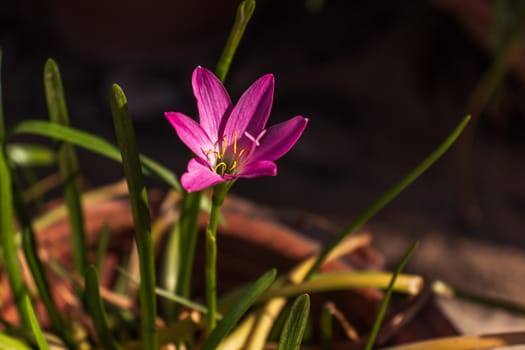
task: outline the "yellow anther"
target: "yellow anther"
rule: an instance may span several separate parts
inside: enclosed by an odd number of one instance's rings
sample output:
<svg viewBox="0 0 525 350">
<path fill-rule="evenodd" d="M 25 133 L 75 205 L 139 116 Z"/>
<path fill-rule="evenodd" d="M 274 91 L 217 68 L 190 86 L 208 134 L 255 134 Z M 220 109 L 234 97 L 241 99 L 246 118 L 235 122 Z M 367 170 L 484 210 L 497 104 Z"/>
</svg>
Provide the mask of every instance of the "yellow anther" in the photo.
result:
<svg viewBox="0 0 525 350">
<path fill-rule="evenodd" d="M 223 138 L 223 139 L 221 151 L 220 156 L 219 158 L 223 158 L 226 151 L 227 141 L 226 137 Z"/>
<path fill-rule="evenodd" d="M 219 163 L 214 167 L 214 171 L 219 174 L 218 169 L 222 167 L 223 169 L 222 173 L 220 174 L 224 174 L 224 173 L 227 169 L 227 165 L 225 162 L 221 162 Z"/>
<path fill-rule="evenodd" d="M 234 150 L 233 151 L 234 155 L 237 154 L 237 138 L 238 134 L 236 130 L 234 133 L 234 141 L 233 146 Z"/>
<path fill-rule="evenodd" d="M 244 148 L 242 149 L 241 149 L 237 157 L 237 159 L 240 159 L 243 154 L 245 153 L 246 149 Z"/>
<path fill-rule="evenodd" d="M 235 170 L 237 167 L 238 166 L 237 161 L 233 161 L 233 162 L 229 170 L 230 172 Z"/>
</svg>

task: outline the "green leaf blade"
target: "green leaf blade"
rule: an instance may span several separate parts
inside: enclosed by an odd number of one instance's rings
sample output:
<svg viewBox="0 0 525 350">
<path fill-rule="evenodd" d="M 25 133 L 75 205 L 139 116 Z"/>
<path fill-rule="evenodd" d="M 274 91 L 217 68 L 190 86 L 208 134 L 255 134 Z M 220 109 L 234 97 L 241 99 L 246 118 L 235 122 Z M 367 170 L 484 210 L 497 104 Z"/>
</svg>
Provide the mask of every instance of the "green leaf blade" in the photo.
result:
<svg viewBox="0 0 525 350">
<path fill-rule="evenodd" d="M 141 332 L 143 344 L 148 349 L 158 349 L 158 339 L 156 325 L 156 319 L 157 311 L 155 291 L 155 273 L 153 245 L 151 235 L 151 226 L 147 193 L 143 177 L 134 130 L 127 105 L 127 100 L 122 90 L 118 85 L 113 84 L 110 100 L 114 126 L 118 144 L 121 153 L 125 176 L 128 184 L 129 196 L 135 228 L 135 238 L 139 256 L 140 284 Z"/>
<path fill-rule="evenodd" d="M 214 350 L 233 328 L 249 308 L 256 300 L 260 294 L 270 287 L 276 276 L 276 270 L 270 270 L 264 274 L 249 287 L 239 298 L 237 303 L 227 312 L 214 330 L 210 334 L 202 346 L 200 350 Z"/>
<path fill-rule="evenodd" d="M 366 223 L 370 219 L 374 216 L 394 199 L 405 189 L 411 184 L 441 157 L 454 143 L 461 134 L 471 119 L 470 115 L 466 115 L 453 131 L 435 150 L 413 169 L 402 179 L 387 191 L 369 207 L 364 211 L 331 242 L 323 249 L 318 258 L 308 273 L 305 279 L 311 278 L 331 252 L 341 242 L 349 235 Z"/>
<path fill-rule="evenodd" d="M 100 295 L 98 274 L 96 268 L 91 264 L 87 269 L 86 274 L 85 291 L 84 296 L 88 311 L 93 321 L 99 341 L 104 349 L 112 350 L 116 350 L 120 349 L 111 332 L 108 325 L 106 313 L 103 302 Z"/>
<path fill-rule="evenodd" d="M 279 342 L 278 350 L 299 350 L 300 348 L 308 320 L 310 307 L 310 298 L 308 294 L 304 294 L 298 297 L 297 297 L 292 306 L 289 314 L 286 320 Z"/>
<path fill-rule="evenodd" d="M 40 120 L 25 120 L 15 125 L 9 135 L 29 134 L 42 136 L 70 143 L 115 161 L 122 162 L 121 156 L 118 148 L 113 144 L 102 138 L 77 129 Z M 146 174 L 151 175 L 170 186 L 177 191 L 181 191 L 180 183 L 174 173 L 160 164 L 141 154 L 140 158 Z"/>
<path fill-rule="evenodd" d="M 82 197 L 78 161 L 75 150 L 71 144 L 63 141 L 55 140 L 57 148 L 57 158 L 59 170 L 61 176 L 64 196 L 69 215 L 69 221 L 71 230 L 73 263 L 75 271 L 82 277 L 87 266 L 87 243 L 82 205 L 81 201 Z M 49 58 L 45 63 L 44 72 L 44 84 L 49 116 L 51 122 L 69 127 L 69 117 L 59 69 L 55 61 Z"/>
<path fill-rule="evenodd" d="M 417 248 L 419 242 L 414 242 L 403 257 L 398 265 L 395 270 L 390 283 L 384 295 L 383 299 L 381 303 L 375 320 L 371 331 L 364 349 L 367 350 L 371 350 L 373 347 L 381 326 L 381 324 L 393 292 L 395 283 L 397 278 L 402 271 Z"/>
<path fill-rule="evenodd" d="M 56 160 L 55 154 L 52 150 L 47 147 L 38 145 L 30 144 L 15 144 L 11 143 L 6 146 L 7 153 L 11 162 L 15 164 L 20 167 L 50 166 L 55 164 Z"/>
<path fill-rule="evenodd" d="M 39 350 L 50 350 L 49 345 L 43 333 L 35 313 L 30 299 L 26 293 L 23 298 L 24 306 L 28 312 L 30 328 L 35 338 L 35 340 L 38 346 Z"/>
<path fill-rule="evenodd" d="M 18 218 L 21 226 L 22 242 L 22 247 L 26 261 L 30 271 L 39 295 L 45 307 L 51 322 L 52 327 L 57 334 L 64 340 L 66 344 L 72 345 L 73 343 L 69 328 L 60 314 L 52 296 L 44 267 L 37 253 L 37 245 L 34 232 L 28 212 L 28 210 L 23 200 L 23 196 L 20 185 L 15 178 L 13 191 L 14 197 L 14 201 Z"/>
</svg>

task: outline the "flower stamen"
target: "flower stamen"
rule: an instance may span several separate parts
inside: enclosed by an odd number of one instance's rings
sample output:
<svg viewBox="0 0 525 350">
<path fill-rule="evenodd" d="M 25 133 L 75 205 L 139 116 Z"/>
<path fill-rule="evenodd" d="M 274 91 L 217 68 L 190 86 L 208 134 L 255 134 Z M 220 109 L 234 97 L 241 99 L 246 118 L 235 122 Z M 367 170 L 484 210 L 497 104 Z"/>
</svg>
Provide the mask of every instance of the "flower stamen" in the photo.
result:
<svg viewBox="0 0 525 350">
<path fill-rule="evenodd" d="M 233 150 L 233 154 L 236 155 L 237 153 L 237 138 L 238 134 L 236 130 L 234 133 L 234 135 Z"/>
<path fill-rule="evenodd" d="M 267 130 L 265 129 L 260 132 L 257 137 L 252 136 L 251 134 L 246 131 L 245 132 L 245 136 L 253 142 L 257 147 L 260 146 L 260 141 L 265 134 Z"/>
<path fill-rule="evenodd" d="M 217 173 L 219 173 L 219 168 L 222 168 L 222 170 L 221 174 L 224 174 L 227 169 L 227 164 L 223 161 L 219 162 L 214 168 L 214 171 Z"/>
</svg>

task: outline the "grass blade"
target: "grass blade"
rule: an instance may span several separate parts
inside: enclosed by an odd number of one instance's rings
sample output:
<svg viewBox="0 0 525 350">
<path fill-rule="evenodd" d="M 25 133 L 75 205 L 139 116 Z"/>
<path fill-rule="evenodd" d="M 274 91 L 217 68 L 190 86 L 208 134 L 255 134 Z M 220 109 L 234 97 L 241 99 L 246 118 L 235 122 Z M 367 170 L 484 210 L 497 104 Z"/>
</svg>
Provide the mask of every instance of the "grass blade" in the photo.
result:
<svg viewBox="0 0 525 350">
<path fill-rule="evenodd" d="M 151 226 L 147 193 L 141 168 L 134 130 L 128 108 L 127 100 L 122 90 L 118 85 L 113 84 L 110 101 L 117 140 L 120 149 L 124 171 L 128 186 L 130 202 L 134 221 L 135 237 L 139 256 L 140 282 L 141 336 L 145 348 L 154 350 L 158 348 L 157 332 L 155 323 L 157 312 L 155 290 L 155 274 L 153 245 L 151 235 Z"/>
<path fill-rule="evenodd" d="M 72 345 L 73 341 L 71 335 L 70 330 L 61 316 L 51 294 L 48 281 L 44 267 L 38 256 L 34 232 L 31 223 L 25 203 L 23 202 L 21 189 L 16 179 L 14 182 L 14 201 L 18 218 L 21 226 L 22 244 L 24 255 L 40 297 L 45 307 L 53 329 L 67 344 Z"/>
<path fill-rule="evenodd" d="M 0 235 L 4 266 L 3 267 L 7 275 L 10 287 L 13 295 L 13 299 L 16 305 L 23 324 L 29 325 L 29 316 L 25 308 L 22 303 L 22 297 L 26 292 L 26 288 L 23 281 L 21 268 L 17 256 L 17 249 L 14 237 L 13 208 L 12 188 L 10 170 L 7 165 L 5 154 L 0 148 Z"/>
<path fill-rule="evenodd" d="M 97 333 L 98 338 L 103 349 L 116 350 L 120 348 L 112 335 L 108 325 L 106 313 L 103 302 L 100 295 L 99 286 L 99 280 L 96 268 L 91 264 L 87 269 L 85 279 L 85 291 L 84 296 L 88 311 L 91 317 Z"/>
<path fill-rule="evenodd" d="M 191 193 L 185 193 L 182 202 L 180 217 L 176 224 L 175 224 L 168 240 L 167 248 L 164 254 L 164 269 L 162 286 L 168 291 L 186 298 L 190 298 L 190 288 L 193 265 L 198 229 L 198 221 L 202 196 L 202 192 L 195 192 Z M 165 302 L 164 310 L 168 320 L 173 319 L 176 315 L 179 309 L 176 305 L 170 302 Z"/>
<path fill-rule="evenodd" d="M 378 333 L 387 308 L 389 302 L 394 289 L 394 286 L 397 278 L 406 265 L 408 261 L 416 249 L 418 245 L 417 241 L 416 243 L 412 244 L 407 252 L 398 265 L 392 277 L 390 284 L 387 289 L 380 305 L 378 313 L 375 320 L 370 334 L 364 349 L 367 350 L 371 350 L 373 346 Z"/>
<path fill-rule="evenodd" d="M 79 276 L 83 276 L 87 265 L 87 242 L 84 224 L 84 219 L 81 200 L 82 196 L 80 182 L 78 162 L 75 151 L 72 145 L 66 142 L 55 140 L 57 151 L 57 156 L 58 166 L 62 181 L 64 198 L 68 209 L 71 232 L 73 263 L 74 269 Z M 69 126 L 69 118 L 60 73 L 57 65 L 54 60 L 48 59 L 45 64 L 44 71 L 44 84 L 49 116 L 51 122 L 62 125 Z"/>
<path fill-rule="evenodd" d="M 13 217 L 13 204 L 12 189 L 11 172 L 8 163 L 7 155 L 5 151 L 5 133 L 4 116 L 2 106 L 2 96 L 0 91 L 0 239 L 4 262 L 4 268 L 6 273 L 15 303 L 23 325 L 29 325 L 30 317 L 26 307 L 23 302 L 22 297 L 26 292 L 26 288 L 23 281 L 21 268 L 17 256 L 17 249 L 15 241 L 15 235 Z M 0 67 L 2 54 L 0 50 Z"/>
<path fill-rule="evenodd" d="M 0 50 L 0 144 L 4 145 L 4 141 L 6 136 L 5 122 L 4 119 L 3 100 L 2 96 L 3 96 L 1 80 L 2 80 L 1 70 L 3 53 L 1 49 Z"/>
<path fill-rule="evenodd" d="M 109 244 L 110 227 L 108 222 L 106 221 L 103 226 L 101 231 L 100 234 L 98 242 L 95 266 L 97 267 L 97 270 L 101 270 L 103 267 L 103 262 L 107 252 L 108 242 Z"/>
<path fill-rule="evenodd" d="M 294 301 L 280 337 L 278 349 L 276 350 L 299 350 L 300 348 L 306 326 L 308 319 L 310 307 L 310 299 L 308 294 L 303 294 Z"/>
<path fill-rule="evenodd" d="M 466 116 L 449 136 L 437 148 L 434 152 L 433 152 L 411 171 L 400 181 L 391 188 L 363 212 L 330 243 L 323 249 L 318 258 L 308 273 L 305 279 L 309 279 L 318 269 L 333 249 L 350 234 L 359 228 L 375 215 L 395 198 L 407 187 L 411 184 L 433 164 L 448 150 L 460 135 L 470 120 L 470 116 Z"/>
<path fill-rule="evenodd" d="M 50 350 L 49 346 L 40 326 L 30 300 L 29 295 L 25 294 L 22 301 L 28 311 L 30 327 L 34 336 L 39 349 L 42 350 Z"/>
<path fill-rule="evenodd" d="M 15 164 L 20 167 L 39 166 L 50 166 L 55 164 L 56 160 L 55 154 L 52 150 L 47 147 L 39 145 L 29 144 L 15 144 L 11 143 L 11 144 L 6 145 L 7 153 L 10 160 Z"/>
<path fill-rule="evenodd" d="M 320 334 L 321 342 L 321 347 L 323 350 L 327 350 L 332 348 L 333 336 L 333 314 L 330 309 L 331 305 L 329 304 L 325 304 L 322 309 L 320 319 L 319 325 L 321 336 Z"/>
<path fill-rule="evenodd" d="M 42 136 L 70 143 L 118 162 L 123 162 L 118 148 L 113 144 L 102 138 L 77 129 L 40 120 L 26 120 L 19 123 L 10 131 L 10 135 L 23 134 L 29 134 Z M 160 164 L 145 156 L 141 155 L 140 158 L 145 173 L 154 177 L 170 186 L 178 191 L 182 190 L 175 174 Z"/>
<path fill-rule="evenodd" d="M 311 280 L 296 284 L 288 284 L 278 287 L 273 288 L 261 295 L 257 302 L 261 303 L 277 297 L 289 297 L 308 292 L 309 294 L 323 292 L 359 288 L 370 288 L 387 289 L 390 285 L 393 274 L 385 272 L 353 272 L 329 273 L 314 276 Z M 393 285 L 394 291 L 415 295 L 421 290 L 424 282 L 420 276 L 414 275 L 401 275 L 396 278 L 396 283 Z M 233 302 L 230 298 L 227 302 Z"/>
<path fill-rule="evenodd" d="M 223 83 L 227 75 L 237 48 L 248 24 L 255 9 L 255 0 L 244 0 L 238 7 L 233 26 L 225 46 L 218 62 L 215 72 L 218 77 Z"/>
<path fill-rule="evenodd" d="M 184 297 L 174 294 L 167 290 L 157 287 L 155 290 L 156 295 L 163 298 L 167 299 L 171 301 L 182 305 L 188 308 L 199 312 L 205 315 L 208 311 L 207 308 L 203 305 L 194 302 Z M 118 267 L 117 266 L 117 270 L 128 280 L 134 283 L 139 283 L 139 281 L 127 271 L 122 268 Z M 222 318 L 222 315 L 218 315 L 219 318 Z"/>
<path fill-rule="evenodd" d="M 270 270 L 263 275 L 256 281 L 239 298 L 236 304 L 225 314 L 223 319 L 210 334 L 202 346 L 200 350 L 214 350 L 233 328 L 249 308 L 255 301 L 260 294 L 270 287 L 276 276 L 276 270 Z"/>
<path fill-rule="evenodd" d="M 493 297 L 476 293 L 460 288 L 453 286 L 442 280 L 434 280 L 431 285 L 432 291 L 437 295 L 449 298 L 460 298 L 483 306 L 487 306 L 493 308 L 498 308 L 505 311 L 523 316 L 525 316 L 525 306 L 505 299 Z"/>
<path fill-rule="evenodd" d="M 32 350 L 32 348 L 27 345 L 19 340 L 8 335 L 4 333 L 0 333 L 0 349 L 17 350 Z"/>
</svg>

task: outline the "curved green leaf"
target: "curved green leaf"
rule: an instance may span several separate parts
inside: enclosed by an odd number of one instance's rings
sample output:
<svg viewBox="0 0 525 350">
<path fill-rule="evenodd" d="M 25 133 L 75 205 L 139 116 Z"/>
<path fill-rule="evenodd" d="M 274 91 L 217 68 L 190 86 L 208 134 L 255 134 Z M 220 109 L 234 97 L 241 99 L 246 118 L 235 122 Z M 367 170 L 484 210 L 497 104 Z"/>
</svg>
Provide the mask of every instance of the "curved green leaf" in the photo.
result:
<svg viewBox="0 0 525 350">
<path fill-rule="evenodd" d="M 51 294 L 48 281 L 43 264 L 40 260 L 37 251 L 37 245 L 34 232 L 26 205 L 23 201 L 21 189 L 19 182 L 14 178 L 14 184 L 13 188 L 14 202 L 18 218 L 21 226 L 22 246 L 23 252 L 39 295 L 44 304 L 52 325 L 54 331 L 69 345 L 73 344 L 69 328 L 60 314 Z"/>
<path fill-rule="evenodd" d="M 368 208 L 363 212 L 348 226 L 341 232 L 323 249 L 318 258 L 308 273 L 305 279 L 311 278 L 331 252 L 349 235 L 364 224 L 381 210 L 394 199 L 406 188 L 411 184 L 442 156 L 454 143 L 461 134 L 469 122 L 471 118 L 468 114 L 457 126 L 453 131 L 432 153 L 413 169 L 400 181 L 388 190 Z"/>
<path fill-rule="evenodd" d="M 155 257 L 151 234 L 151 225 L 147 192 L 142 173 L 134 130 L 128 108 L 127 100 L 122 89 L 114 83 L 110 99 L 111 108 L 117 141 L 121 152 L 124 171 L 128 186 L 135 232 L 135 237 L 139 258 L 140 282 L 141 334 L 144 346 L 148 349 L 158 349 L 158 342 L 156 323 L 157 309 L 155 291 Z"/>
<path fill-rule="evenodd" d="M 55 152 L 49 148 L 44 146 L 31 144 L 26 144 L 12 143 L 7 145 L 6 144 L 6 148 L 9 159 L 15 164 L 20 167 L 37 166 L 49 166 L 55 164 L 56 161 Z"/>
<path fill-rule="evenodd" d="M 210 334 L 202 346 L 200 350 L 214 350 L 233 328 L 245 313 L 255 301 L 260 294 L 270 287 L 276 276 L 276 270 L 273 269 L 267 272 L 246 289 L 244 293 L 237 299 L 237 303 L 225 314 L 223 320 L 219 322 L 217 326 Z"/>
<path fill-rule="evenodd" d="M 299 350 L 300 348 L 304 333 L 307 324 L 310 307 L 310 299 L 308 294 L 304 294 L 298 297 L 297 297 L 292 306 L 289 314 L 286 320 L 279 342 L 278 350 Z"/>
<path fill-rule="evenodd" d="M 22 301 L 28 311 L 29 320 L 29 324 L 39 349 L 42 350 L 48 350 L 50 349 L 46 339 L 45 338 L 33 308 L 29 296 L 25 294 Z"/>
<path fill-rule="evenodd" d="M 84 217 L 82 207 L 82 197 L 78 161 L 75 150 L 70 143 L 57 140 L 54 141 L 57 148 L 57 159 L 60 176 L 61 176 L 64 200 L 68 210 L 71 233 L 73 264 L 75 271 L 79 276 L 83 276 L 87 265 L 87 241 L 84 223 Z M 54 60 L 48 59 L 45 64 L 44 71 L 44 85 L 50 122 L 60 125 L 69 126 L 69 117 L 59 69 Z"/>
<path fill-rule="evenodd" d="M 375 340 L 379 332 L 382 321 L 386 312 L 387 307 L 394 289 L 394 287 L 396 280 L 402 271 L 417 248 L 419 242 L 414 242 L 403 257 L 398 265 L 395 270 L 390 283 L 386 291 L 380 306 L 375 320 L 371 331 L 364 349 L 366 350 L 370 350 L 374 347 Z"/>
<path fill-rule="evenodd" d="M 120 153 L 117 147 L 103 138 L 91 134 L 77 129 L 40 120 L 26 120 L 17 124 L 14 128 L 10 130 L 10 135 L 25 134 L 37 135 L 64 141 L 98 154 L 115 161 L 122 162 Z M 140 158 L 145 173 L 156 178 L 170 186 L 177 191 L 182 191 L 176 175 L 168 169 L 148 157 L 141 155 Z"/>
<path fill-rule="evenodd" d="M 99 340 L 104 349 L 112 350 L 116 350 L 120 348 L 112 335 L 108 325 L 106 313 L 103 302 L 100 295 L 98 274 L 95 266 L 91 265 L 87 268 L 85 279 L 85 291 L 84 296 L 87 306 L 87 310 L 93 321 L 97 334 Z"/>
<path fill-rule="evenodd" d="M 7 350 L 33 350 L 29 346 L 19 340 L 8 335 L 4 333 L 0 333 L 0 349 Z"/>
</svg>

